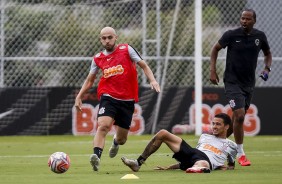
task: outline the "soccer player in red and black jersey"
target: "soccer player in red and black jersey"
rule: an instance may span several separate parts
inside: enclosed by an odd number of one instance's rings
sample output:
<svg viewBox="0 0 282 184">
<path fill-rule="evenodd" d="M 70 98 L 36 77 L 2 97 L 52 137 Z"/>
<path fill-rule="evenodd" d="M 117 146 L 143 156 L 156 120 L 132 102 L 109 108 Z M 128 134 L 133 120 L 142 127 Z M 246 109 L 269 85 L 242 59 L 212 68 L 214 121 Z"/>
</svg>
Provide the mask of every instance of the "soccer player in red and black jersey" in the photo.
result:
<svg viewBox="0 0 282 184">
<path fill-rule="evenodd" d="M 103 72 L 99 82 L 97 91 L 98 97 L 100 101 L 98 115 L 98 128 L 93 141 L 93 153 L 90 157 L 90 162 L 94 171 L 98 171 L 100 163 L 100 159 L 105 145 L 105 138 L 110 129 L 112 124 L 116 125 L 116 133 L 109 151 L 109 155 L 111 158 L 115 157 L 119 149 L 119 145 L 123 145 L 127 140 L 128 133 L 132 119 L 132 117 L 134 110 L 134 103 L 138 101 L 138 79 L 136 65 L 140 66 L 147 77 L 150 83 L 151 88 L 160 93 L 160 87 L 154 76 L 152 71 L 150 68 L 134 48 L 127 44 L 117 44 L 116 42 L 118 37 L 115 30 L 111 27 L 104 27 L 100 33 L 100 41 L 104 48 L 104 50 L 93 57 L 90 71 L 75 100 L 75 106 L 78 111 L 81 111 L 82 101 L 81 101 L 83 94 L 91 88 L 96 78 L 96 75 L 99 69 Z"/>
<path fill-rule="evenodd" d="M 223 79 L 225 88 L 225 94 L 233 111 L 232 121 L 235 140 L 238 146 L 238 161 L 241 166 L 250 166 L 251 162 L 247 158 L 243 149 L 243 142 L 244 134 L 243 125 L 246 112 L 250 105 L 253 94 L 255 83 L 255 74 L 259 52 L 262 50 L 264 55 L 264 62 L 265 66 L 260 76 L 265 82 L 268 78 L 269 72 L 271 71 L 272 57 L 269 45 L 265 33 L 253 27 L 256 22 L 256 14 L 254 10 L 250 9 L 247 9 L 242 12 L 240 20 L 241 27 L 233 30 L 226 31 L 217 43 L 212 47 L 210 62 L 210 82 L 216 85 L 219 83 L 219 78 L 216 71 L 216 62 L 219 50 L 227 47 L 226 66 Z M 231 130 L 228 135 L 232 134 Z"/>
</svg>

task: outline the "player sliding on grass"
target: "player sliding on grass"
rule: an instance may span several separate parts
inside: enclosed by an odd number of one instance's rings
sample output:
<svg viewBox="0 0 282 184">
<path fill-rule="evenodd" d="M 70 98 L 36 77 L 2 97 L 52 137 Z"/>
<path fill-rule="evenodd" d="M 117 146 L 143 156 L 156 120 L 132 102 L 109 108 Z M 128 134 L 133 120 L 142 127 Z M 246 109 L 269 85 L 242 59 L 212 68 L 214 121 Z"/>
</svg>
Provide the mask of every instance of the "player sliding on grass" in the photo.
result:
<svg viewBox="0 0 282 184">
<path fill-rule="evenodd" d="M 166 167 L 159 166 L 156 168 L 161 170 L 176 169 L 180 169 L 186 171 L 186 173 L 208 173 L 212 170 L 219 169 L 234 169 L 235 165 L 235 161 L 237 152 L 237 145 L 232 141 L 226 138 L 228 128 L 231 126 L 231 120 L 229 116 L 225 113 L 221 113 L 214 116 L 212 123 L 212 135 L 206 134 L 202 134 L 199 140 L 196 148 L 193 148 L 189 145 L 181 138 L 165 130 L 161 130 L 153 137 L 137 160 L 127 158 L 123 157 L 121 158 L 124 164 L 128 166 L 132 171 L 137 172 L 148 157 L 159 149 L 162 143 L 165 143 L 174 153 L 173 158 L 175 158 L 179 163 Z M 227 161 L 227 168 L 225 165 L 225 161 Z"/>
</svg>

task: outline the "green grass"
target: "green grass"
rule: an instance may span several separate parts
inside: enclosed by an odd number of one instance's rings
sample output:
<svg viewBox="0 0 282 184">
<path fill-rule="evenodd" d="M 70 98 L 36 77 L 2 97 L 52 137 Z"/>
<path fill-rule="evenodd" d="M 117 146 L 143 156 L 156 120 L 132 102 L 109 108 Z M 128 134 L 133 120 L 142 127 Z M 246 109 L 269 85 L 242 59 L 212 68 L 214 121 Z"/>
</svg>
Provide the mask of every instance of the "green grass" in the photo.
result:
<svg viewBox="0 0 282 184">
<path fill-rule="evenodd" d="M 118 155 L 114 158 L 108 158 L 108 151 L 112 137 L 108 135 L 104 152 L 102 156 L 101 164 L 99 172 L 93 172 L 89 162 L 89 156 L 92 152 L 92 136 L 8 136 L 0 137 L 0 183 L 7 184 L 11 183 L 46 184 L 54 183 L 63 184 L 111 184 L 127 183 L 167 184 L 173 183 L 180 184 L 184 183 L 191 184 L 195 183 L 199 184 L 203 183 L 214 184 L 222 183 L 235 184 L 274 184 L 282 183 L 282 136 L 267 136 L 245 137 L 245 150 L 253 165 L 249 167 L 242 167 L 237 164 L 234 171 L 214 171 L 210 174 L 187 174 L 181 170 L 158 171 L 152 169 L 158 165 L 164 166 L 176 163 L 171 157 L 173 153 L 164 145 L 153 155 L 148 159 L 139 172 L 134 173 L 124 166 L 120 159 L 121 156 L 126 156 L 130 158 L 137 158 L 143 150 L 151 136 L 147 135 L 145 136 L 130 136 L 127 143 L 121 147 Z M 71 159 L 71 167 L 65 174 L 56 174 L 51 172 L 47 165 L 49 155 L 57 151 L 62 151 L 68 153 Z M 198 137 L 184 135 L 183 137 L 190 145 L 195 146 Z M 136 180 L 125 180 L 119 179 L 126 174 L 134 174 L 141 179 Z"/>
</svg>

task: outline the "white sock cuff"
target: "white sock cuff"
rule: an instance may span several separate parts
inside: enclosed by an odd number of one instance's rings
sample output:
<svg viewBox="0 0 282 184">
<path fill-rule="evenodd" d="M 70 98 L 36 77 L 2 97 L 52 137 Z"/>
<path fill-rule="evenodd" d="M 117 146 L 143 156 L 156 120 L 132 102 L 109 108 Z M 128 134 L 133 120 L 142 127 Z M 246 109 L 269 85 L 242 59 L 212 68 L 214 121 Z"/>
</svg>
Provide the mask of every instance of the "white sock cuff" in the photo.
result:
<svg viewBox="0 0 282 184">
<path fill-rule="evenodd" d="M 237 144 L 237 146 L 238 156 L 245 155 L 243 148 L 243 144 Z"/>
</svg>

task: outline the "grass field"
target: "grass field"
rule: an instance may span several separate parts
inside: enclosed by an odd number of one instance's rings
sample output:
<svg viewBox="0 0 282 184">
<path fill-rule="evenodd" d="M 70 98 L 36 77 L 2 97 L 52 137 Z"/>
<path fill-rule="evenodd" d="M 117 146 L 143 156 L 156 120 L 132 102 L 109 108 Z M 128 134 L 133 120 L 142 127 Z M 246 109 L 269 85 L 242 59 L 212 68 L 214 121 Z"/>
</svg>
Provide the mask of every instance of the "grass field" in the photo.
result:
<svg viewBox="0 0 282 184">
<path fill-rule="evenodd" d="M 137 158 L 144 148 L 151 136 L 147 135 L 145 136 L 130 136 L 127 143 L 121 147 L 118 155 L 114 158 L 108 158 L 108 152 L 109 146 L 112 138 L 108 135 L 105 150 L 102 156 L 101 165 L 99 172 L 93 172 L 89 162 L 89 156 L 92 152 L 92 136 L 8 136 L 0 137 L 0 183 L 6 184 L 10 183 L 47 184 L 53 183 L 60 184 L 120 184 L 129 183 L 166 184 L 175 183 L 179 184 L 186 183 L 192 184 L 195 183 L 199 184 L 203 183 L 214 184 L 222 183 L 235 184 L 282 184 L 282 136 L 263 136 L 249 137 L 245 138 L 245 150 L 253 165 L 249 167 L 242 167 L 237 164 L 234 171 L 214 171 L 209 174 L 188 174 L 179 170 L 159 171 L 153 170 L 154 166 L 160 165 L 164 166 L 176 163 L 171 157 L 173 153 L 163 144 L 159 151 L 152 155 L 138 173 L 134 173 L 121 162 L 120 157 L 125 156 L 132 158 Z M 62 151 L 68 153 L 71 159 L 71 167 L 65 174 L 56 174 L 51 172 L 47 166 L 47 162 L 49 155 L 57 151 Z M 191 146 L 196 146 L 197 137 L 190 135 L 184 135 L 183 137 Z M 125 180 L 119 179 L 126 174 L 135 174 L 140 179 Z"/>
</svg>

